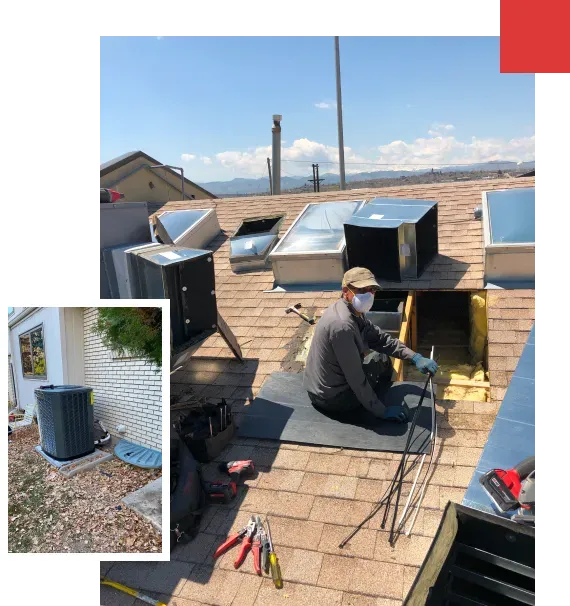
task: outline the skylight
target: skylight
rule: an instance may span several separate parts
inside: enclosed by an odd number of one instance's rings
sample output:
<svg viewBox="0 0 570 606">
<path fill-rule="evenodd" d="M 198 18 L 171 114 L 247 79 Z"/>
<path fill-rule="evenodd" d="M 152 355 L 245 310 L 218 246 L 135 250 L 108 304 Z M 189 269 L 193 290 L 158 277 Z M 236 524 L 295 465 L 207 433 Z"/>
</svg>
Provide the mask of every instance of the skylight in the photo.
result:
<svg viewBox="0 0 570 606">
<path fill-rule="evenodd" d="M 215 209 L 182 209 L 184 210 L 166 211 L 159 215 L 156 220 L 156 229 L 164 244 L 172 244 L 199 249 L 203 248 L 220 232 L 220 228 Z M 153 233 L 152 237 L 153 241 L 157 241 Z"/>
<path fill-rule="evenodd" d="M 337 202 L 313 203 L 308 204 L 296 219 L 281 240 L 269 255 L 277 285 L 306 285 L 329 284 L 339 285 L 346 267 L 344 224 L 358 208 L 364 204 L 364 199 Z"/>
<path fill-rule="evenodd" d="M 535 188 L 511 188 L 513 189 L 483 192 L 482 196 L 484 241 L 485 249 L 485 281 L 488 287 L 532 288 L 534 287 L 535 267 Z"/>
</svg>

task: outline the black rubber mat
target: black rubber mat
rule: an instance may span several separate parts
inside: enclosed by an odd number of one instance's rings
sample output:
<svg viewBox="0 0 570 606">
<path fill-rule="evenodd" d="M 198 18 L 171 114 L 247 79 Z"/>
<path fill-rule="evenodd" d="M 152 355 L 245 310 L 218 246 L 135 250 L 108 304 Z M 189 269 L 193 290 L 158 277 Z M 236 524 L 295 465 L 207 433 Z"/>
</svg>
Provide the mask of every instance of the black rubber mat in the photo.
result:
<svg viewBox="0 0 570 606">
<path fill-rule="evenodd" d="M 254 438 L 278 440 L 298 443 L 392 452 L 403 452 L 411 422 L 404 424 L 382 421 L 363 409 L 350 416 L 336 417 L 330 416 L 313 407 L 307 393 L 302 386 L 303 375 L 296 373 L 277 372 L 268 377 L 254 401 L 246 409 L 239 428 L 239 436 Z M 382 398 L 386 405 L 407 405 L 410 411 L 410 420 L 420 400 L 423 384 L 404 382 L 392 384 L 384 393 Z M 410 454 L 429 452 L 431 430 L 432 400 L 429 387 L 425 396 L 411 443 Z"/>
</svg>

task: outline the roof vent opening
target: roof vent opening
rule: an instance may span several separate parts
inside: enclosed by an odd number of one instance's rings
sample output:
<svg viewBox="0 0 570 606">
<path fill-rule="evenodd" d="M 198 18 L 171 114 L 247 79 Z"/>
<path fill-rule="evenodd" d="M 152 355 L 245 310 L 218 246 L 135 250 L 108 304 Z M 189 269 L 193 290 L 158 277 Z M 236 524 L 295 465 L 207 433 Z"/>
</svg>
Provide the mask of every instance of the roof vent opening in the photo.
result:
<svg viewBox="0 0 570 606">
<path fill-rule="evenodd" d="M 278 230 L 285 215 L 273 215 L 271 216 L 246 218 L 240 224 L 230 239 L 230 265 L 234 273 L 251 270 L 261 270 L 266 268 L 268 256 L 278 242 Z"/>
</svg>

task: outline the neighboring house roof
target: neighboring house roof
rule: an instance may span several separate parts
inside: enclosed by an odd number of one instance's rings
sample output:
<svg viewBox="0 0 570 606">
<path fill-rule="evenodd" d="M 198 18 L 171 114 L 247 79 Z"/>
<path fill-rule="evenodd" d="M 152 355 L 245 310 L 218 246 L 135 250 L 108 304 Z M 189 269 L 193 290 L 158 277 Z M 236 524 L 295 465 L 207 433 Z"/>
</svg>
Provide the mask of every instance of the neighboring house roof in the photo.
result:
<svg viewBox="0 0 570 606">
<path fill-rule="evenodd" d="M 388 546 L 387 532 L 380 529 L 381 512 L 342 551 L 336 546 L 369 512 L 393 476 L 400 455 L 236 438 L 221 456 L 227 460 L 253 459 L 260 476 L 248 482 L 232 511 L 226 509 L 201 528 L 201 542 L 218 545 L 222 534 L 242 527 L 252 513 L 269 512 L 274 541 L 287 582 L 287 592 L 294 603 L 401 604 L 428 550 L 448 500 L 461 503 L 534 319 L 534 290 L 488 290 L 489 359 L 491 402 L 438 400 L 439 438 L 433 473 L 411 538 L 401 537 L 393 550 Z M 288 195 L 148 204 L 151 213 L 182 208 L 215 207 L 223 233 L 208 247 L 214 252 L 218 309 L 236 335 L 246 362 L 238 363 L 219 335 L 210 336 L 183 368 L 171 376 L 171 395 L 180 396 L 189 392 L 196 397 L 227 398 L 238 420 L 267 377 L 274 371 L 302 371 L 302 365 L 294 359 L 310 329 L 298 316 L 284 314 L 285 306 L 300 302 L 309 314 L 321 315 L 324 309 L 338 298 L 341 292 L 265 293 L 274 283 L 272 270 L 234 275 L 229 264 L 229 237 L 243 218 L 278 213 L 286 214 L 279 233 L 283 234 L 308 202 L 393 197 L 437 200 L 439 204 L 439 254 L 418 280 L 384 285 L 393 289 L 483 290 L 483 244 L 482 221 L 474 219 L 473 209 L 480 204 L 484 190 L 534 186 L 534 177 Z M 233 568 L 233 552 L 209 569 L 207 563 L 194 565 L 180 596 L 194 600 L 220 586 L 247 584 L 250 574 Z M 270 601 L 273 589 L 270 581 L 253 589 L 259 603 Z M 194 563 L 191 551 L 180 551 L 175 558 Z"/>
<path fill-rule="evenodd" d="M 100 178 L 138 158 L 145 158 L 150 164 L 155 165 L 162 164 L 161 162 L 151 157 L 147 154 L 139 150 L 125 153 L 115 158 L 100 165 Z M 193 187 L 199 190 L 212 199 L 218 198 L 216 196 L 185 177 L 184 182 Z M 180 174 L 168 168 L 163 169 L 179 179 L 180 179 Z"/>
</svg>

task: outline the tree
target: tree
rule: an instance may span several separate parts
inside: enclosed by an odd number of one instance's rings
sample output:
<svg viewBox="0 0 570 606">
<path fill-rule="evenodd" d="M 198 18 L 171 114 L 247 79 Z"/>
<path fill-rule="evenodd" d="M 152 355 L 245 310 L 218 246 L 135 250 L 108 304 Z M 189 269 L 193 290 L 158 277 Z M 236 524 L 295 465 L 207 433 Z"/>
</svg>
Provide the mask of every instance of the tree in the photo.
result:
<svg viewBox="0 0 570 606">
<path fill-rule="evenodd" d="M 127 355 L 135 357 L 141 357 L 160 367 L 162 362 L 162 309 L 150 307 L 103 307 L 98 309 L 98 319 L 93 331 L 100 336 L 104 345 L 122 356 Z"/>
</svg>

